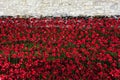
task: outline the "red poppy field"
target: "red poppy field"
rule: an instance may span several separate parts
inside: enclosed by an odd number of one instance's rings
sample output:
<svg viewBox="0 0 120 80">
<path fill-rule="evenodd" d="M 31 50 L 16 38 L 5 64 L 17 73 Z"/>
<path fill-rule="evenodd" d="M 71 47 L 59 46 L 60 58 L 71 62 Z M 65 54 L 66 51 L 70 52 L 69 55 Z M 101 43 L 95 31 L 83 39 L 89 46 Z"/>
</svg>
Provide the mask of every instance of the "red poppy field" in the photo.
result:
<svg viewBox="0 0 120 80">
<path fill-rule="evenodd" d="M 5 18 L 0 18 L 0 80 L 120 80 L 120 18 L 116 19 L 111 17 L 96 18 L 98 17 L 91 18 L 75 17 L 65 18 L 61 17 L 39 18 L 15 18 L 7 17 Z"/>
</svg>

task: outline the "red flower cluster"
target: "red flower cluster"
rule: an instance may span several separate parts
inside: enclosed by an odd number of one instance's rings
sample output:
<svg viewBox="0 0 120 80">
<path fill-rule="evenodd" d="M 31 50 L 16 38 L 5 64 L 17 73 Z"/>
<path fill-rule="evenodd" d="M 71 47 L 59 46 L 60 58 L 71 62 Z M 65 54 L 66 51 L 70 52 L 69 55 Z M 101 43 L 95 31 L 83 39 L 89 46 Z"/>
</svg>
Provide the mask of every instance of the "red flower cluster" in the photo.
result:
<svg viewBox="0 0 120 80">
<path fill-rule="evenodd" d="M 5 80 L 60 80 L 120 80 L 120 19 L 110 18 L 86 18 L 88 19 L 80 18 L 67 18 L 67 19 L 59 17 L 53 18 L 12 18 L 9 17 L 5 18 L 0 18 L 0 79 Z"/>
</svg>

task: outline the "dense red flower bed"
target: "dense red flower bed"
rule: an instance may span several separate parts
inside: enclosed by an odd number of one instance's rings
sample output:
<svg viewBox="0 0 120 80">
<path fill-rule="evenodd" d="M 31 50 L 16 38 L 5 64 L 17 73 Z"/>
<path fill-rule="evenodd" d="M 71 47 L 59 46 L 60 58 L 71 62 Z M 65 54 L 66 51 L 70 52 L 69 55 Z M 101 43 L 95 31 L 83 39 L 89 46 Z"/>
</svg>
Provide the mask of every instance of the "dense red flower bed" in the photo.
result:
<svg viewBox="0 0 120 80">
<path fill-rule="evenodd" d="M 110 18 L 88 18 L 87 19 L 81 18 L 66 18 L 68 19 L 58 17 L 56 18 L 22 18 L 13 18 L 7 17 L 9 18 L 0 18 L 0 80 L 55 80 L 120 80 L 120 19 Z"/>
</svg>

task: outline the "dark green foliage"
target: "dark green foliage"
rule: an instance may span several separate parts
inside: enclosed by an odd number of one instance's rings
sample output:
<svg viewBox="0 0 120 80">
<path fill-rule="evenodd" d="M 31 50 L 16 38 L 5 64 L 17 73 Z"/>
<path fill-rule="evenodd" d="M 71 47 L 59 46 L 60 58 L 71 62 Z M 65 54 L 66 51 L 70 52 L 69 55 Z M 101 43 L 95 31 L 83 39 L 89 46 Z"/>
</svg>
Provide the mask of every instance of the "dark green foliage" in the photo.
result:
<svg viewBox="0 0 120 80">
<path fill-rule="evenodd" d="M 2 52 L 4 51 L 0 50 L 0 54 L 4 53 Z"/>
<path fill-rule="evenodd" d="M 72 70 L 72 73 L 75 74 L 75 70 Z"/>
<path fill-rule="evenodd" d="M 7 39 L 7 36 L 2 36 L 3 39 Z"/>
<path fill-rule="evenodd" d="M 57 46 L 57 43 L 53 43 L 53 46 Z"/>
<path fill-rule="evenodd" d="M 106 54 L 109 54 L 114 57 L 117 56 L 117 53 L 109 51 L 106 51 Z"/>
<path fill-rule="evenodd" d="M 61 31 L 60 27 L 56 27 L 57 32 L 60 33 Z"/>
<path fill-rule="evenodd" d="M 15 64 L 19 63 L 19 60 L 21 59 L 17 58 L 11 58 L 11 56 L 8 56 L 8 61 L 13 64 Z"/>
<path fill-rule="evenodd" d="M 63 45 L 60 47 L 67 48 L 65 49 L 70 48 L 75 48 L 77 46 L 71 42 L 69 42 L 66 46 Z"/>
<path fill-rule="evenodd" d="M 118 61 L 117 66 L 120 70 L 120 62 L 119 63 Z"/>
<path fill-rule="evenodd" d="M 28 49 L 32 48 L 34 45 L 33 43 L 25 43 L 25 46 L 29 48 Z"/>
<path fill-rule="evenodd" d="M 40 80 L 42 79 L 42 74 L 40 74 L 39 77 Z"/>
<path fill-rule="evenodd" d="M 62 53 L 59 58 L 62 59 L 62 58 L 66 58 L 66 57 L 65 53 Z"/>
<path fill-rule="evenodd" d="M 51 61 L 55 60 L 55 57 L 53 56 L 49 56 L 47 59 L 47 61 Z"/>
<path fill-rule="evenodd" d="M 23 62 L 21 65 L 21 68 L 26 68 L 26 66 Z"/>
<path fill-rule="evenodd" d="M 85 48 L 86 47 L 85 44 L 81 44 L 81 48 Z"/>
</svg>

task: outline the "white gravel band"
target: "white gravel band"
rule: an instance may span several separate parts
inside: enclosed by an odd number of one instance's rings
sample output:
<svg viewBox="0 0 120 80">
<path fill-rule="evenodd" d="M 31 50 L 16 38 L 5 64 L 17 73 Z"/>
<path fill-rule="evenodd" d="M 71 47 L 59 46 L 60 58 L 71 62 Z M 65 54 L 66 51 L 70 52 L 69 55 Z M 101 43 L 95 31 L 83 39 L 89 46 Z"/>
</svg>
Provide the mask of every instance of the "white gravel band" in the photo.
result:
<svg viewBox="0 0 120 80">
<path fill-rule="evenodd" d="M 77 16 L 81 15 L 86 16 L 84 15 L 90 16 L 101 15 L 105 15 L 109 16 L 114 15 L 119 15 L 120 13 L 120 0 L 0 0 L 0 16 L 8 16 L 25 15 L 30 15 L 35 17 L 44 16 Z"/>
</svg>

